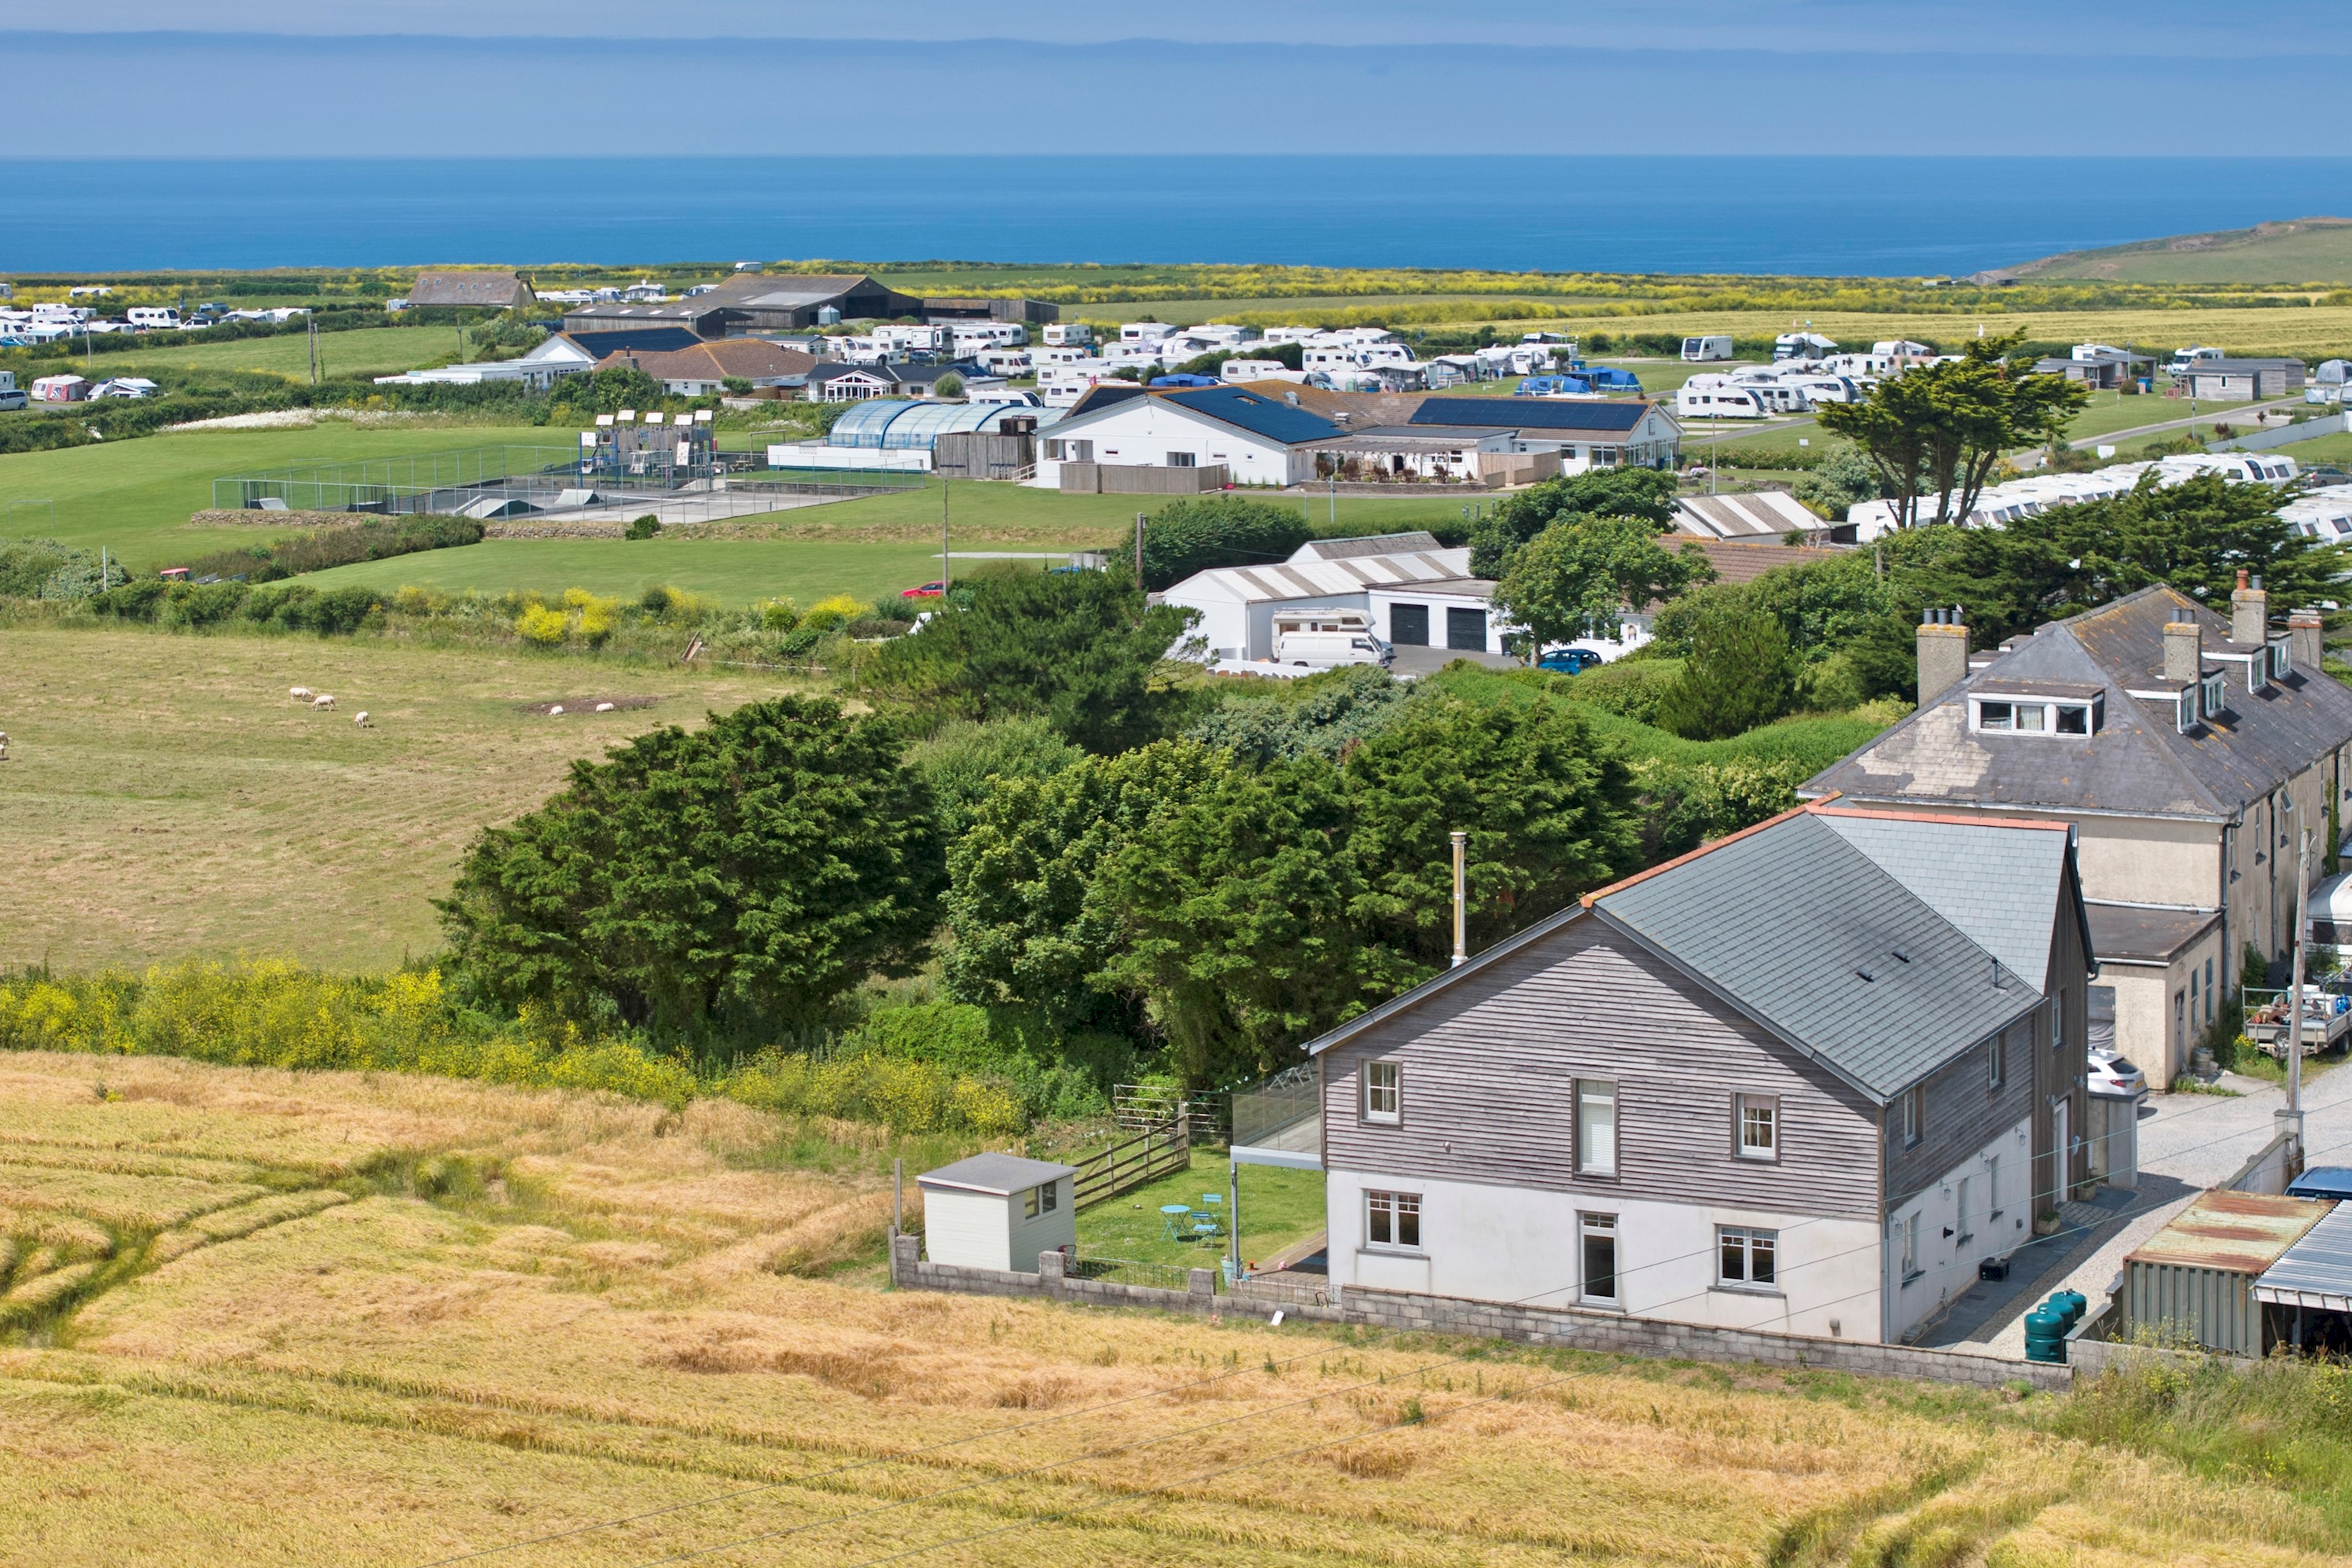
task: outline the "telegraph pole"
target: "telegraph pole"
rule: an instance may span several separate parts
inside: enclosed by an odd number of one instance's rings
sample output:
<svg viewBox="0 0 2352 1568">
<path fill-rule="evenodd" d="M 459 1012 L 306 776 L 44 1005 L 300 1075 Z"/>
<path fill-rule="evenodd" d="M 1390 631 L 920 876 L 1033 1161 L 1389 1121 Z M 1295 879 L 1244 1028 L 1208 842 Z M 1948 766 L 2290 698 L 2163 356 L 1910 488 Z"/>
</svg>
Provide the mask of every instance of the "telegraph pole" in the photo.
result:
<svg viewBox="0 0 2352 1568">
<path fill-rule="evenodd" d="M 2304 1149 L 2303 1115 L 2300 1092 L 2303 1064 L 2304 988 L 2309 918 L 2308 912 L 2309 861 L 2314 834 L 2309 828 L 2299 829 L 2296 873 L 2296 922 L 2292 963 L 2288 1056 L 2286 1076 L 2286 1108 L 2278 1114 L 2291 1141 L 2289 1156 L 2294 1174 L 2301 1174 Z"/>
<path fill-rule="evenodd" d="M 941 528 L 942 533 L 940 594 L 944 609 L 945 597 L 951 580 L 950 566 L 950 506 L 947 476 L 942 473 L 940 476 L 942 491 Z"/>
<path fill-rule="evenodd" d="M 1146 525 L 1146 514 L 1139 511 L 1135 515 L 1134 556 L 1134 567 L 1137 582 L 1139 588 L 1143 579 L 1143 563 L 1144 536 Z"/>
</svg>

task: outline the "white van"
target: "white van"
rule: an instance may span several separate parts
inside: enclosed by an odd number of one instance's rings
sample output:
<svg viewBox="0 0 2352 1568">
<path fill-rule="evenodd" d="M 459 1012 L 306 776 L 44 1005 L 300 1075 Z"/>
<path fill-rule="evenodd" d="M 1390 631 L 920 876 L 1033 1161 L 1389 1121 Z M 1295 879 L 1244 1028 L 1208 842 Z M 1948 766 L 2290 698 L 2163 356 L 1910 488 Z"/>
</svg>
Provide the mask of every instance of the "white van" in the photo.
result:
<svg viewBox="0 0 2352 1568">
<path fill-rule="evenodd" d="M 1682 342 L 1681 360 L 1689 362 L 1700 362 L 1732 360 L 1734 354 L 1733 339 L 1727 335 L 1687 337 Z"/>
<path fill-rule="evenodd" d="M 1386 664 L 1393 660 L 1393 649 L 1372 631 L 1370 612 L 1357 609 L 1311 608 L 1278 613 L 1274 620 L 1274 655 L 1276 663 L 1314 667 L 1332 667 L 1349 664 Z"/>
<path fill-rule="evenodd" d="M 2175 351 L 2168 361 L 2168 369 L 2176 375 L 2199 363 L 2226 358 L 2224 350 L 2217 348 L 2200 346 L 2181 349 Z"/>
<path fill-rule="evenodd" d="M 177 329 L 182 324 L 176 308 L 164 307 L 132 307 L 126 312 L 126 319 L 134 329 L 142 330 Z"/>
</svg>

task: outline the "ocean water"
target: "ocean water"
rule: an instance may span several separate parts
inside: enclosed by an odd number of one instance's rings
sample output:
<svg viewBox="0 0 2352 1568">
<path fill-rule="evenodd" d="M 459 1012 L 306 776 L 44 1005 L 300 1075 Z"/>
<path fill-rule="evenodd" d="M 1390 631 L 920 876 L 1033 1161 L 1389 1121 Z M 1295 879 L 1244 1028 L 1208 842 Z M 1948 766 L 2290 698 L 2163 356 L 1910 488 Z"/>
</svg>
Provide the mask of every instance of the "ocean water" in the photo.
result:
<svg viewBox="0 0 2352 1568">
<path fill-rule="evenodd" d="M 2069 249 L 2352 209 L 2352 159 L 1696 157 L 745 157 L 740 159 L 0 160 L 0 272 L 333 266 L 817 258 L 1034 262 L 1257 262 L 1336 266 L 1885 276 L 1964 273 Z"/>
</svg>

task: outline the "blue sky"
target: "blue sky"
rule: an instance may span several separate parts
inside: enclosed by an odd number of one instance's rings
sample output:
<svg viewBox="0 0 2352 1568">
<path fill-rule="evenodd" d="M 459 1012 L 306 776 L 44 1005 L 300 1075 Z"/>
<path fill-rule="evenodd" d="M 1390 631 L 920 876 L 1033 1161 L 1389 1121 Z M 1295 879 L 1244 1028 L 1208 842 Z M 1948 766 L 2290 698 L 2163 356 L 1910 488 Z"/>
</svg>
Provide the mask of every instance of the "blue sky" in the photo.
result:
<svg viewBox="0 0 2352 1568">
<path fill-rule="evenodd" d="M 411 0 L 366 5 L 304 0 L 116 0 L 73 31 L 13 29 L 9 53 L 19 82 L 75 82 L 75 112 L 19 115 L 8 150 L 14 156 L 573 154 L 619 147 L 651 154 L 984 151 L 1133 152 L 1780 152 L 2164 154 L 2261 152 L 2259 124 L 2332 123 L 2352 41 L 2343 5 L 2288 0 L 2255 10 L 2181 3 L 1780 0 L 1648 5 L 1404 0 L 1026 0 L 1013 6 L 899 0 L 882 6 L 764 0 Z"/>
</svg>

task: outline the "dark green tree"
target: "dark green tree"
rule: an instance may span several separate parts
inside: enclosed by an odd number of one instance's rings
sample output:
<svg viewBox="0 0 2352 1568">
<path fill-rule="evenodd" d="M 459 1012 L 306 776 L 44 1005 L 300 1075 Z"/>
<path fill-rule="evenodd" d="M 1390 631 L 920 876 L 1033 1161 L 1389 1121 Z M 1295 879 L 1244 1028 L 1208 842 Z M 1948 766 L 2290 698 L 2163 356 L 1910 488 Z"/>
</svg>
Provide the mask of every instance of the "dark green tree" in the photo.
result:
<svg viewBox="0 0 2352 1568">
<path fill-rule="evenodd" d="M 1604 468 L 1540 483 L 1509 496 L 1498 505 L 1493 516 L 1475 524 L 1470 538 L 1472 575 L 1496 580 L 1505 576 L 1512 553 L 1559 521 L 1583 517 L 1629 517 L 1645 519 L 1662 530 L 1672 524 L 1678 482 L 1671 472 L 1641 468 Z"/>
<path fill-rule="evenodd" d="M 1236 496 L 1215 495 L 1171 502 L 1146 519 L 1143 545 L 1143 583 L 1154 592 L 1164 590 L 1202 570 L 1228 566 L 1260 566 L 1280 563 L 1313 537 L 1301 510 L 1296 506 Z M 1132 559 L 1132 535 L 1106 544 L 1105 549 L 1117 559 Z"/>
<path fill-rule="evenodd" d="M 1183 711 L 1184 694 L 1153 680 L 1154 670 L 1190 623 L 1194 612 L 1171 606 L 1149 607 L 1129 576 L 1117 570 L 1106 572 L 1007 573 L 976 579 L 950 601 L 919 632 L 887 643 L 866 672 L 864 681 L 877 691 L 940 706 L 953 715 L 977 720 L 1039 714 L 1067 739 L 1093 752 L 1115 752 L 1160 737 Z"/>
<path fill-rule="evenodd" d="M 924 958 L 945 873 L 929 790 L 903 760 L 895 728 L 877 717 L 850 718 L 833 702 L 784 696 L 715 716 L 698 732 L 669 727 L 635 738 L 601 763 L 575 762 L 568 787 L 512 825 L 485 831 L 468 850 L 449 898 L 436 904 L 457 972 L 477 996 L 508 1006 L 536 1004 L 565 1018 L 621 1023 L 688 1037 L 814 1029 L 837 999 L 872 975 L 907 974 Z"/>
<path fill-rule="evenodd" d="M 1175 1069 L 1191 1083 L 1229 1084 L 1253 1081 L 1293 1061 L 1299 1042 L 1408 987 L 1425 971 L 1370 937 L 1357 907 L 1367 890 L 1347 851 L 1348 810 L 1331 764 L 1313 758 L 1255 771 L 1235 767 L 1213 773 L 1171 809 L 1156 815 L 1101 867 L 1090 901 L 1118 925 L 1119 946 L 1105 968 L 1107 980 L 1137 998 L 1150 1026 L 1166 1042 Z"/>
<path fill-rule="evenodd" d="M 943 962 L 949 993 L 962 1002 L 1026 1009 L 1059 1033 L 1090 1026 L 1133 1029 L 1138 1020 L 1133 1003 L 1113 991 L 1107 973 L 1121 947 L 1122 927 L 1116 904 L 1089 896 L 1105 865 L 1157 816 L 1173 810 L 1210 779 L 1236 767 L 1229 754 L 1185 742 L 1166 742 L 1110 758 L 1085 758 L 1050 773 L 1000 777 L 949 852 L 950 885 L 944 906 L 952 940 Z"/>
<path fill-rule="evenodd" d="M 1314 755 L 1335 758 L 1349 744 L 1375 731 L 1402 711 L 1409 688 L 1378 667 L 1359 665 L 1322 672 L 1296 682 L 1249 683 L 1265 688 L 1234 693 L 1197 719 L 1185 731 L 1186 737 L 1231 750 L 1253 765 Z"/>
<path fill-rule="evenodd" d="M 2018 353 L 2022 329 L 2001 337 L 1971 340 L 1956 360 L 1913 366 L 1879 382 L 1860 403 L 1825 403 L 1816 414 L 1822 428 L 1853 441 L 1877 466 L 1882 494 L 1897 501 L 1896 526 L 1965 520 L 2004 452 L 2054 442 L 2090 397 L 2086 389 L 2061 375 L 2033 373 L 2030 357 Z"/>
<path fill-rule="evenodd" d="M 2319 542 L 2298 533 L 2277 515 L 2282 494 L 2267 485 L 2230 483 L 2219 475 L 2202 475 L 2176 485 L 2158 486 L 2151 472 L 2127 496 L 2058 507 L 2013 521 L 2005 530 L 2004 565 L 2029 582 L 2054 617 L 2071 614 L 2162 581 L 2226 614 L 2238 570 L 2263 576 L 2272 604 L 2294 608 L 2341 596 L 2340 577 L 2352 567 L 2352 552 L 2341 544 Z"/>
<path fill-rule="evenodd" d="M 1715 595 L 1697 614 L 1682 674 L 1660 704 L 1660 727 L 1692 739 L 1714 739 L 1737 735 L 1786 715 L 1795 699 L 1796 661 L 1779 618 L 1759 607 L 1745 594 Z"/>
<path fill-rule="evenodd" d="M 1616 638 L 1626 612 L 1675 596 L 1691 583 L 1715 575 L 1704 553 L 1695 542 L 1671 551 L 1661 539 L 1658 527 L 1645 517 L 1569 515 L 1511 554 L 1508 570 L 1495 591 L 1493 602 L 1528 631 L 1526 653 L 1532 664 L 1545 646 L 1595 637 Z"/>
<path fill-rule="evenodd" d="M 1341 766 L 1351 823 L 1348 847 L 1364 885 L 1354 907 L 1368 933 L 1416 966 L 1433 971 L 1451 952 L 1451 831 L 1465 831 L 1468 935 L 1473 952 L 1560 909 L 1584 892 L 1637 868 L 1640 850 L 1633 779 L 1616 751 L 1597 742 L 1584 720 L 1568 705 L 1549 699 L 1523 705 L 1475 704 L 1443 694 L 1415 695 L 1396 719 L 1349 750 Z"/>
</svg>

